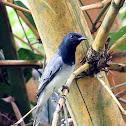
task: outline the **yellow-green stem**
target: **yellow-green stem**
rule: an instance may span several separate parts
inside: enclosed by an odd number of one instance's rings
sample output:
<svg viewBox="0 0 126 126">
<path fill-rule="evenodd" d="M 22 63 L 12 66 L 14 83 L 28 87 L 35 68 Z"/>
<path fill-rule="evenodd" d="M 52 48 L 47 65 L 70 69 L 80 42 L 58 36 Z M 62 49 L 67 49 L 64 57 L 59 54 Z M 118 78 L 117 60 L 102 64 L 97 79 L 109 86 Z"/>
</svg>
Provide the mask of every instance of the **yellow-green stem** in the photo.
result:
<svg viewBox="0 0 126 126">
<path fill-rule="evenodd" d="M 113 23 L 117 15 L 119 10 L 122 6 L 125 0 L 112 0 L 111 5 L 106 15 L 100 28 L 92 45 L 93 49 L 96 51 L 102 50 L 104 47 L 108 34 Z"/>
</svg>

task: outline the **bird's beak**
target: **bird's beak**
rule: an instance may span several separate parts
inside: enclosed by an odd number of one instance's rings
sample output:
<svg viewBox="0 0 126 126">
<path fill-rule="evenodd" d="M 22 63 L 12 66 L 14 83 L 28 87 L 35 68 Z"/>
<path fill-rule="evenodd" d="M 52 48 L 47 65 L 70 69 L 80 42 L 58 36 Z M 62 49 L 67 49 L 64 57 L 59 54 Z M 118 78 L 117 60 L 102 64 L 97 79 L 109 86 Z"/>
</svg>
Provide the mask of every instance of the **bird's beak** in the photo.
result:
<svg viewBox="0 0 126 126">
<path fill-rule="evenodd" d="M 79 41 L 86 40 L 87 40 L 87 38 L 82 36 L 83 37 L 78 38 Z"/>
</svg>

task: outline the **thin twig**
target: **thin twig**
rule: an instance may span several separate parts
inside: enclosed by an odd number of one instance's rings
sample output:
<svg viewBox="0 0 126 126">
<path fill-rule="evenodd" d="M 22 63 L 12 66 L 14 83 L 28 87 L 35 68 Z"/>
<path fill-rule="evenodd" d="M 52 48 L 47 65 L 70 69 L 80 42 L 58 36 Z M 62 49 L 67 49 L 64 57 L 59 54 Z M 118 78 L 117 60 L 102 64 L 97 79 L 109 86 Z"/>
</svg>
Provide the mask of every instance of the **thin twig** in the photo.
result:
<svg viewBox="0 0 126 126">
<path fill-rule="evenodd" d="M 84 71 L 89 69 L 89 65 L 90 64 L 86 63 L 84 65 L 79 68 L 75 71 L 73 73 L 67 81 L 66 84 L 66 86 L 70 87 L 70 86 L 72 82 L 75 78 L 75 77 Z M 55 111 L 53 115 L 53 117 L 52 126 L 57 126 L 57 122 L 59 117 L 59 113 L 62 107 L 65 100 L 64 98 L 60 98 Z M 65 98 L 68 92 L 68 90 L 66 89 L 64 89 L 62 94 Z"/>
<path fill-rule="evenodd" d="M 118 99 L 123 96 L 126 95 L 126 89 L 124 89 L 124 90 L 116 94 L 115 95 L 116 98 Z"/>
<path fill-rule="evenodd" d="M 21 123 L 24 119 L 25 118 L 33 111 L 37 108 L 37 104 L 36 106 L 33 107 L 35 108 L 33 108 L 27 113 L 19 120 L 13 125 L 11 126 L 14 126 Z"/>
<path fill-rule="evenodd" d="M 115 49 L 125 41 L 126 41 L 126 33 L 114 43 L 107 52 L 108 54 L 112 53 Z"/>
<path fill-rule="evenodd" d="M 83 11 L 93 9 L 101 9 L 102 8 L 107 4 L 113 0 L 104 0 L 98 3 L 84 6 L 81 7 L 82 12 Z"/>
<path fill-rule="evenodd" d="M 28 26 L 36 36 L 39 40 L 40 37 L 38 31 L 36 29 L 29 21 L 22 11 L 16 10 L 18 14 L 22 19 Z M 13 3 L 13 1 L 11 0 L 7 0 L 7 2 Z"/>
<path fill-rule="evenodd" d="M 85 12 L 91 23 L 93 26 L 93 22 L 88 12 L 85 10 Z M 79 0 L 79 1 L 81 5 L 82 7 L 83 5 L 83 4 L 81 0 Z"/>
<path fill-rule="evenodd" d="M 109 69 L 110 70 L 121 72 L 126 72 L 126 64 L 118 63 L 111 63 L 111 65 L 110 63 L 108 67 Z"/>
<path fill-rule="evenodd" d="M 17 35 L 13 34 L 14 36 L 15 37 L 20 40 L 27 45 L 30 46 L 29 44 L 19 37 Z M 46 55 L 31 45 L 31 47 L 43 56 Z"/>
<path fill-rule="evenodd" d="M 126 83 L 123 83 L 115 86 L 115 89 L 126 85 Z M 112 91 L 113 87 L 111 87 L 111 89 Z"/>
<path fill-rule="evenodd" d="M 29 21 L 21 11 L 17 10 L 17 13 L 28 26 L 36 36 L 38 40 L 40 37 L 38 32 L 35 28 Z"/>
<path fill-rule="evenodd" d="M 63 108 L 65 117 L 66 125 L 67 126 L 69 126 L 68 118 L 67 113 L 66 106 L 64 102 L 63 104 Z"/>
<path fill-rule="evenodd" d="M 15 122 L 2 113 L 0 113 L 0 115 L 7 119 L 9 121 L 13 123 Z"/>
<path fill-rule="evenodd" d="M 22 116 L 18 107 L 14 101 L 14 98 L 11 96 L 7 96 L 9 97 L 3 98 L 1 99 L 4 100 L 6 102 L 11 103 L 13 109 L 16 117 L 17 119 L 17 120 L 21 118 L 22 118 Z M 22 122 L 20 124 L 21 126 L 25 126 L 25 123 L 22 119 Z"/>
<path fill-rule="evenodd" d="M 2 1 L 3 4 L 14 8 L 15 9 L 25 12 L 31 15 L 31 14 L 30 10 L 24 8 L 11 3 L 10 2 Z"/>
<path fill-rule="evenodd" d="M 18 14 L 17 13 L 16 9 L 15 11 L 17 15 L 17 17 L 22 29 L 27 40 L 31 49 L 33 50 L 31 51 L 34 51 L 31 45 L 28 37 L 23 26 Z"/>
<path fill-rule="evenodd" d="M 126 100 L 122 98 L 119 98 L 118 100 L 123 103 L 126 104 Z"/>
<path fill-rule="evenodd" d="M 44 63 L 43 61 L 37 61 L 23 60 L 0 60 L 0 67 L 14 67 L 14 66 L 18 67 L 22 67 L 33 68 L 42 68 Z"/>
<path fill-rule="evenodd" d="M 106 84 L 99 76 L 99 74 L 96 75 L 97 78 L 108 92 L 112 97 L 116 103 L 123 113 L 124 114 L 126 115 L 126 110 L 124 110 L 124 109 L 115 96 L 112 92 L 111 90 Z"/>
</svg>

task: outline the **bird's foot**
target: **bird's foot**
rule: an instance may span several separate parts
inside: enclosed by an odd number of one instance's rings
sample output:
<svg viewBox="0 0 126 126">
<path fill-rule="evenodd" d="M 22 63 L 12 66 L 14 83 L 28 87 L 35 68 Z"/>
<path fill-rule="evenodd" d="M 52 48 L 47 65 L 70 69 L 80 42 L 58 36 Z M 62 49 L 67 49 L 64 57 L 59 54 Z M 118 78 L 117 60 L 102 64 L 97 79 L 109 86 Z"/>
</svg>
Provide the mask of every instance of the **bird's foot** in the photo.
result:
<svg viewBox="0 0 126 126">
<path fill-rule="evenodd" d="M 62 91 L 61 89 L 62 93 L 64 89 L 67 89 L 68 90 L 68 94 L 70 90 L 68 86 L 63 85 L 62 87 Z"/>
</svg>

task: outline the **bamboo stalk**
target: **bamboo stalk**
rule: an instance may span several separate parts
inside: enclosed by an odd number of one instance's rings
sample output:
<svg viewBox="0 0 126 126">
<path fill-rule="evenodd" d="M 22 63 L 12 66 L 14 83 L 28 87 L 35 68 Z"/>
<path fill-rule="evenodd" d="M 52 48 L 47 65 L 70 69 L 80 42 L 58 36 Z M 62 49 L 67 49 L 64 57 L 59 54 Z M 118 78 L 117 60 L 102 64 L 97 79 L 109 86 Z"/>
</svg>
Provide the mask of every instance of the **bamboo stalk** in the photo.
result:
<svg viewBox="0 0 126 126">
<path fill-rule="evenodd" d="M 0 67 L 13 67 L 17 66 L 18 67 L 22 67 L 35 68 L 42 68 L 43 67 L 43 63 L 45 62 L 41 61 L 36 61 L 22 60 L 0 60 Z"/>
<path fill-rule="evenodd" d="M 55 112 L 53 116 L 53 119 L 52 126 L 56 126 L 57 124 L 58 119 L 59 115 L 60 114 L 58 114 L 61 109 L 64 102 L 64 99 L 63 99 L 59 100 L 58 104 L 59 103 L 56 108 Z M 84 68 L 83 70 L 82 68 L 83 71 L 80 72 L 79 70 L 79 73 L 75 73 L 77 72 L 75 71 L 68 80 L 66 84 L 69 88 L 70 86 L 68 82 L 70 82 L 70 85 L 75 77 L 75 75 L 77 75 L 84 71 Z M 98 7 L 103 7 L 105 3 L 106 4 L 110 2 L 112 1 L 110 0 L 106 0 L 102 2 L 97 4 L 98 5 L 95 5 L 95 8 L 97 6 Z M 101 46 L 100 48 L 100 42 L 98 43 L 99 46 L 98 47 L 96 46 L 91 45 L 95 48 L 93 49 L 96 49 L 97 52 L 101 47 L 103 48 L 102 46 L 104 46 L 104 43 L 101 44 Z M 67 91 L 65 91 L 63 92 L 63 96 L 67 96 L 66 95 L 68 92 L 66 89 L 63 89 Z M 96 44 L 95 43 L 97 44 L 97 42 L 96 41 L 92 44 Z M 90 7 L 94 7 L 94 4 L 93 6 L 88 6 Z M 106 26 L 107 28 L 108 23 Z M 88 65 L 87 70 L 89 67 Z M 113 13 L 115 13 L 114 11 Z M 82 10 L 82 7 L 81 8 Z"/>
<path fill-rule="evenodd" d="M 25 12 L 31 15 L 31 14 L 30 10 L 24 8 L 16 5 L 9 2 L 4 1 L 2 0 L 2 2 L 3 4 L 14 8 L 15 9 Z"/>
<path fill-rule="evenodd" d="M 105 89 L 106 87 L 106 89 L 114 100 L 120 109 L 121 109 L 122 113 L 126 115 L 126 110 L 124 110 L 124 109 L 115 96 L 112 92 L 111 90 L 106 84 L 98 75 L 98 73 L 96 76 L 97 78 L 101 83 L 104 87 Z"/>
<path fill-rule="evenodd" d="M 89 5 L 83 6 L 81 8 L 82 11 L 94 9 L 101 9 L 102 8 L 107 4 L 113 0 L 104 0 L 98 3 Z"/>
<path fill-rule="evenodd" d="M 24 40 L 17 36 L 18 35 L 13 34 L 14 36 L 15 37 L 20 40 L 27 45 L 30 46 L 29 43 L 25 42 Z M 44 57 L 46 55 L 31 45 L 31 47 L 39 53 Z"/>
<path fill-rule="evenodd" d="M 112 53 L 115 49 L 125 41 L 126 41 L 126 33 L 114 43 L 107 52 L 108 54 Z"/>
<path fill-rule="evenodd" d="M 125 0 L 113 0 L 111 3 L 111 5 L 102 23 L 100 28 L 99 29 L 95 39 L 92 45 L 92 48 L 96 51 L 102 50 L 104 47 L 108 34 L 113 23 L 117 15 L 119 10 L 122 6 Z"/>
</svg>

